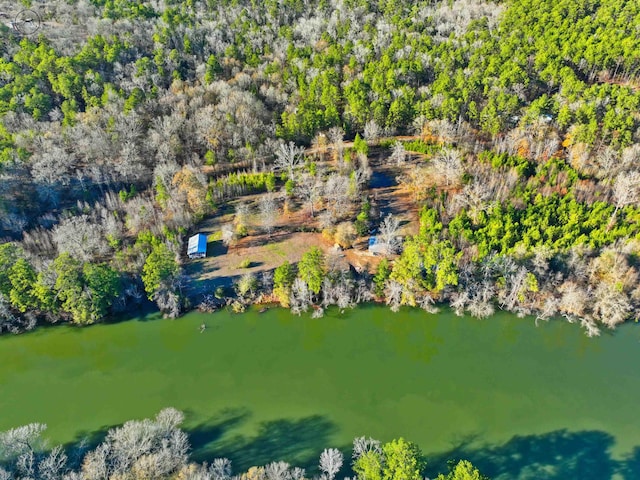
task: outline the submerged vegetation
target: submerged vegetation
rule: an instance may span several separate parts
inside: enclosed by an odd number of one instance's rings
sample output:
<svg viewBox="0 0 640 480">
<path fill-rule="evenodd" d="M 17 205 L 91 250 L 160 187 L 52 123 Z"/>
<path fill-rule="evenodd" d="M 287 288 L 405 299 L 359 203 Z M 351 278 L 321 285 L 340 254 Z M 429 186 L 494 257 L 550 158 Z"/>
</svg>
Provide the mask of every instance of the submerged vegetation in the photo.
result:
<svg viewBox="0 0 640 480">
<path fill-rule="evenodd" d="M 342 248 L 356 247 L 375 229 L 385 260 L 373 271 L 346 268 L 313 248 L 298 265 L 236 278 L 235 310 L 262 294 L 301 312 L 314 305 L 314 316 L 333 303 L 343 308 L 375 298 L 392 306 L 410 305 L 432 310 L 434 302 L 447 302 L 457 311 L 484 318 L 500 308 L 545 319 L 560 315 L 583 324 L 590 335 L 639 315 L 638 277 L 640 174 L 639 4 L 622 0 L 510 0 L 505 2 L 365 0 L 299 1 L 122 1 L 76 0 L 47 4 L 34 0 L 28 4 L 42 16 L 42 28 L 32 36 L 1 26 L 0 67 L 0 331 L 20 332 L 43 320 L 88 324 L 150 299 L 168 316 L 178 316 L 194 299 L 182 268 L 185 238 L 202 219 L 221 214 L 234 199 L 254 196 L 238 207 L 233 224 L 223 226 L 219 240 L 229 246 L 258 229 L 269 237 L 283 230 L 283 216 L 305 212 L 304 230 L 318 232 Z M 413 199 L 406 211 L 417 225 L 413 230 L 371 195 L 371 178 L 384 168 Z"/>
</svg>

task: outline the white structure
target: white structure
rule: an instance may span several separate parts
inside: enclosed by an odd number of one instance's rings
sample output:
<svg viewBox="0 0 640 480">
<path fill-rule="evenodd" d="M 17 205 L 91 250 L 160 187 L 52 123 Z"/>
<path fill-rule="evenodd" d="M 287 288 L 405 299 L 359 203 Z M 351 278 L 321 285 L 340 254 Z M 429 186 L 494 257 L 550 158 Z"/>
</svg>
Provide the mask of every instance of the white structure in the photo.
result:
<svg viewBox="0 0 640 480">
<path fill-rule="evenodd" d="M 187 254 L 191 259 L 198 258 L 202 258 L 206 257 L 207 245 L 207 235 L 200 233 L 193 236 L 189 239 L 188 245 Z"/>
</svg>

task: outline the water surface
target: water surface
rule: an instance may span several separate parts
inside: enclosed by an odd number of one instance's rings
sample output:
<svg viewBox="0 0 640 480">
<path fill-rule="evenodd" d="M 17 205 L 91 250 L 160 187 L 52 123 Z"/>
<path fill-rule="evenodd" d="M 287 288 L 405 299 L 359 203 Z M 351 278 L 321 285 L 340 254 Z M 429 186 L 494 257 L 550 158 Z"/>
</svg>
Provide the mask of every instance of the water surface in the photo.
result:
<svg viewBox="0 0 640 480">
<path fill-rule="evenodd" d="M 534 321 L 503 314 L 481 321 L 444 312 L 434 316 L 410 310 L 394 314 L 381 307 L 366 306 L 341 315 L 336 312 L 318 320 L 292 316 L 282 309 L 236 315 L 220 312 L 209 315 L 192 313 L 178 320 L 162 320 L 155 317 L 81 329 L 62 326 L 42 329 L 25 335 L 0 338 L 0 430 L 35 421 L 47 423 L 51 442 L 70 444 L 88 435 L 94 442 L 109 428 L 130 419 L 150 417 L 166 405 L 185 411 L 195 459 L 204 460 L 216 455 L 230 456 L 238 470 L 280 458 L 299 464 L 313 465 L 323 447 L 347 448 L 354 436 L 366 434 L 385 441 L 400 436 L 418 442 L 430 462 L 427 475 L 443 468 L 448 458 L 470 458 L 495 479 L 640 479 L 640 326 L 632 324 L 590 340 L 577 326 L 558 321 L 534 326 Z M 204 320 L 209 327 L 201 334 L 198 327 Z"/>
</svg>

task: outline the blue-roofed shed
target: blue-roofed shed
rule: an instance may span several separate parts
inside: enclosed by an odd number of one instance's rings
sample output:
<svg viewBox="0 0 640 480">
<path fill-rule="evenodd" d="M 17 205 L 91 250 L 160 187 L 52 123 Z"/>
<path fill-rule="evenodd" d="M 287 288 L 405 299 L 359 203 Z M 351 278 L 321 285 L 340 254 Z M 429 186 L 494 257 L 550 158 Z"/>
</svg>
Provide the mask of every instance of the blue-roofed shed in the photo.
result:
<svg viewBox="0 0 640 480">
<path fill-rule="evenodd" d="M 207 247 L 207 235 L 200 233 L 193 236 L 189 239 L 188 246 L 187 254 L 191 259 L 196 258 L 202 258 L 206 257 Z"/>
</svg>

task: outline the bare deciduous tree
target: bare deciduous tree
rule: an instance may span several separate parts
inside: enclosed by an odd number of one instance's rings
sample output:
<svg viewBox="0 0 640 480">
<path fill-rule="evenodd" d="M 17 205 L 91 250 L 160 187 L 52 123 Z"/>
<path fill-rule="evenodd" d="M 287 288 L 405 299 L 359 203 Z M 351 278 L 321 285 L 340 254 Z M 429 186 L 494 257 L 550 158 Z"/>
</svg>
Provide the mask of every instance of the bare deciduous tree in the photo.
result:
<svg viewBox="0 0 640 480">
<path fill-rule="evenodd" d="M 467 284 L 465 289 L 455 295 L 453 299 L 450 303 L 451 308 L 453 308 L 456 315 L 461 316 L 466 308 L 472 316 L 479 318 L 485 318 L 493 314 L 495 310 L 492 302 L 494 295 L 494 286 L 489 277 L 490 272 L 485 274 L 484 280 L 480 281 L 476 280 Z"/>
<path fill-rule="evenodd" d="M 594 317 L 609 328 L 613 328 L 617 325 L 624 322 L 628 317 L 632 307 L 627 296 L 613 285 L 609 284 L 605 282 L 601 282 L 596 289 L 594 296 L 595 301 L 593 307 Z"/>
<path fill-rule="evenodd" d="M 587 337 L 599 336 L 601 332 L 597 325 L 592 319 L 588 318 L 581 318 L 580 321 L 581 327 L 585 328 Z"/>
<path fill-rule="evenodd" d="M 499 291 L 499 299 L 501 307 L 512 312 L 518 302 L 518 298 L 521 294 L 526 285 L 527 276 L 528 272 L 525 266 L 521 266 L 521 267 L 504 275 L 505 283 L 504 288 Z"/>
<path fill-rule="evenodd" d="M 312 303 L 311 293 L 306 282 L 299 278 L 296 278 L 291 288 L 290 299 L 290 307 L 293 314 L 299 315 L 303 312 L 306 312 Z"/>
<path fill-rule="evenodd" d="M 61 474 L 66 462 L 61 449 L 56 447 L 49 457 L 42 457 L 41 452 L 43 446 L 41 436 L 42 432 L 47 428 L 45 424 L 33 423 L 0 433 L 0 461 L 7 470 L 2 470 L 9 474 L 9 478 L 36 478 L 38 474 L 42 474 L 41 478 L 57 478 L 51 476 Z M 59 460 L 65 460 L 60 464 Z"/>
<path fill-rule="evenodd" d="M 379 139 L 382 134 L 382 128 L 373 120 L 369 120 L 365 125 L 363 135 L 364 139 L 375 144 Z"/>
<path fill-rule="evenodd" d="M 81 216 L 71 217 L 61 221 L 53 230 L 53 238 L 60 253 L 67 252 L 73 256 L 84 261 L 89 261 L 98 256 L 103 255 L 109 251 L 109 247 L 104 237 L 102 228 L 91 220 L 86 214 Z"/>
<path fill-rule="evenodd" d="M 586 290 L 576 283 L 571 281 L 568 281 L 560 286 L 559 290 L 562 294 L 557 308 L 564 314 L 573 315 L 577 317 L 583 317 L 590 302 L 590 295 Z"/>
<path fill-rule="evenodd" d="M 389 213 L 384 219 L 380 226 L 379 233 L 380 240 L 384 246 L 387 254 L 395 254 L 401 245 L 401 239 L 399 238 L 400 224 L 399 218 Z"/>
<path fill-rule="evenodd" d="M 596 153 L 594 161 L 598 164 L 597 174 L 598 176 L 607 177 L 612 177 L 616 172 L 621 162 L 620 163 L 619 153 L 614 149 L 610 147 L 605 147 Z"/>
<path fill-rule="evenodd" d="M 36 182 L 51 185 L 60 184 L 65 185 L 69 183 L 70 179 L 70 174 L 77 159 L 58 146 L 49 144 L 43 147 L 42 153 L 37 154 L 32 162 L 32 176 Z"/>
<path fill-rule="evenodd" d="M 288 144 L 280 143 L 276 151 L 276 155 L 275 166 L 278 170 L 286 172 L 289 179 L 293 178 L 294 172 L 303 164 L 304 158 L 304 148 L 296 146 L 293 142 L 289 142 Z"/>
<path fill-rule="evenodd" d="M 456 126 L 452 124 L 452 123 L 445 119 L 443 120 L 438 119 L 436 120 L 432 120 L 427 122 L 426 129 L 421 130 L 423 135 L 428 134 L 435 136 L 438 141 L 445 144 L 451 143 L 454 139 L 456 134 Z"/>
<path fill-rule="evenodd" d="M 0 292 L 0 333 L 6 332 L 17 333 L 23 330 L 23 322 L 21 321 L 21 317 L 14 315 L 8 298 Z"/>
<path fill-rule="evenodd" d="M 628 205 L 640 202 L 640 171 L 630 171 L 632 172 L 620 173 L 616 178 L 613 193 L 615 204 L 615 209 L 612 215 L 609 223 L 609 227 L 613 226 L 618 210 Z"/>
<path fill-rule="evenodd" d="M 213 480 L 230 480 L 232 473 L 232 465 L 230 460 L 226 458 L 215 458 L 209 467 L 209 471 L 211 472 Z"/>
<path fill-rule="evenodd" d="M 372 174 L 372 171 L 368 164 L 368 160 L 363 156 L 364 160 L 360 160 L 360 167 L 353 171 L 350 178 L 351 182 L 352 190 L 351 195 L 357 195 L 361 190 L 361 189 L 367 185 Z"/>
<path fill-rule="evenodd" d="M 228 247 L 234 241 L 235 237 L 235 233 L 232 225 L 230 224 L 224 224 L 221 228 L 221 238 L 224 245 Z"/>
<path fill-rule="evenodd" d="M 482 287 L 478 292 L 478 293 L 471 298 L 467 307 L 470 314 L 474 317 L 482 319 L 490 316 L 495 313 L 495 308 L 492 302 L 493 294 L 493 287 L 485 281 Z"/>
<path fill-rule="evenodd" d="M 393 162 L 398 166 L 400 166 L 405 162 L 407 154 L 406 155 L 406 150 L 403 143 L 399 141 L 395 141 L 392 148 L 392 152 L 389 158 Z"/>
<path fill-rule="evenodd" d="M 463 173 L 462 162 L 462 157 L 459 151 L 451 148 L 444 148 L 435 156 L 432 162 L 433 173 L 442 177 L 445 181 L 447 186 L 457 183 Z"/>
<path fill-rule="evenodd" d="M 142 196 L 137 196 L 127 202 L 124 206 L 126 214 L 126 225 L 131 231 L 131 233 L 136 234 L 140 231 L 146 229 L 153 231 L 158 231 L 158 218 L 153 201 L 149 198 Z"/>
<path fill-rule="evenodd" d="M 341 127 L 332 127 L 328 132 L 327 136 L 333 148 L 337 153 L 340 158 L 343 152 L 344 146 L 343 142 L 345 133 Z"/>
<path fill-rule="evenodd" d="M 385 294 L 385 300 L 391 311 L 395 313 L 398 312 L 402 303 L 403 286 L 398 282 L 394 280 L 386 281 Z"/>
<path fill-rule="evenodd" d="M 321 229 L 327 229 L 331 228 L 335 224 L 337 220 L 335 215 L 332 210 L 323 210 L 318 216 L 318 223 Z"/>
<path fill-rule="evenodd" d="M 272 462 L 266 465 L 264 468 L 266 480 L 291 480 L 290 469 L 290 465 L 282 460 L 277 462 Z"/>
<path fill-rule="evenodd" d="M 0 433 L 0 453 L 4 461 L 14 459 L 23 454 L 29 452 L 37 451 L 41 446 L 41 435 L 47 428 L 47 424 L 36 423 L 32 423 L 27 425 L 22 426 Z"/>
<path fill-rule="evenodd" d="M 536 326 L 538 320 L 542 320 L 547 321 L 554 316 L 558 314 L 559 301 L 556 297 L 550 297 L 546 299 L 541 308 L 536 316 Z"/>
<path fill-rule="evenodd" d="M 278 210 L 274 194 L 272 193 L 268 193 L 260 198 L 259 208 L 261 224 L 266 233 L 270 236 L 273 232 L 278 216 Z"/>
<path fill-rule="evenodd" d="M 154 295 L 154 299 L 160 310 L 165 318 L 175 318 L 179 317 L 182 311 L 182 302 L 180 297 L 176 292 L 169 288 L 160 288 Z"/>
<path fill-rule="evenodd" d="M 274 277 L 274 272 L 271 270 L 266 270 L 261 273 L 260 278 L 260 283 L 263 290 L 267 293 L 271 293 L 273 289 L 274 283 L 273 279 Z"/>
<path fill-rule="evenodd" d="M 320 458 L 319 466 L 321 470 L 326 474 L 329 480 L 333 480 L 335 476 L 339 471 L 342 466 L 343 462 L 343 454 L 339 450 L 334 448 L 329 448 L 331 449 L 326 449 L 321 453 Z"/>
<path fill-rule="evenodd" d="M 104 442 L 86 456 L 83 464 L 82 471 L 87 480 L 93 480 L 120 477 L 129 472 L 133 473 L 138 478 L 162 478 L 168 476 L 185 464 L 189 447 L 188 439 L 185 433 L 178 428 L 183 419 L 182 413 L 172 408 L 161 411 L 154 420 L 129 421 L 122 426 L 109 431 Z"/>
<path fill-rule="evenodd" d="M 434 306 L 435 302 L 433 298 L 429 293 L 424 293 L 418 300 L 417 305 L 423 310 L 428 313 L 434 314 L 439 312 L 438 308 Z"/>
<path fill-rule="evenodd" d="M 354 302 L 357 304 L 363 303 L 372 300 L 374 296 L 371 285 L 367 283 L 367 282 L 364 278 L 360 278 L 356 283 L 355 287 L 354 296 Z M 355 268 L 358 269 L 358 266 Z"/>
<path fill-rule="evenodd" d="M 467 208 L 468 213 L 473 222 L 477 223 L 480 212 L 487 211 L 491 206 L 490 200 L 492 199 L 491 191 L 485 183 L 475 181 L 470 184 L 464 186 L 461 192 L 457 195 L 452 203 L 453 206 Z"/>
<path fill-rule="evenodd" d="M 331 209 L 335 219 L 341 219 L 349 210 L 352 206 L 352 201 L 349 177 L 334 173 L 328 177 L 324 185 L 324 193 L 327 203 L 329 209 Z"/>
<path fill-rule="evenodd" d="M 303 202 L 308 208 L 312 217 L 315 216 L 315 205 L 321 197 L 322 182 L 317 177 L 305 172 L 301 175 L 300 175 L 295 187 L 296 195 L 300 197 Z"/>
<path fill-rule="evenodd" d="M 38 465 L 38 477 L 47 480 L 56 480 L 60 479 L 66 470 L 68 458 L 63 449 L 62 446 L 56 446 Z"/>
<path fill-rule="evenodd" d="M 424 200 L 427 196 L 429 186 L 433 185 L 433 182 L 430 170 L 427 167 L 421 166 L 410 169 L 398 178 L 399 183 L 406 188 L 412 193 L 414 201 L 417 202 Z"/>
<path fill-rule="evenodd" d="M 298 467 L 294 467 L 291 471 L 291 480 L 303 480 L 306 476 L 306 474 L 305 469 Z"/>
<path fill-rule="evenodd" d="M 372 451 L 382 455 L 381 442 L 370 437 L 368 438 L 363 436 L 354 438 L 353 445 L 353 451 L 352 458 L 355 460 L 364 454 Z"/>
<path fill-rule="evenodd" d="M 353 282 L 347 269 L 347 271 L 332 274 L 335 278 L 332 280 L 327 277 L 323 280 L 322 289 L 322 304 L 325 308 L 331 305 L 337 305 L 341 310 L 355 307 L 355 303 L 353 299 Z"/>
</svg>

